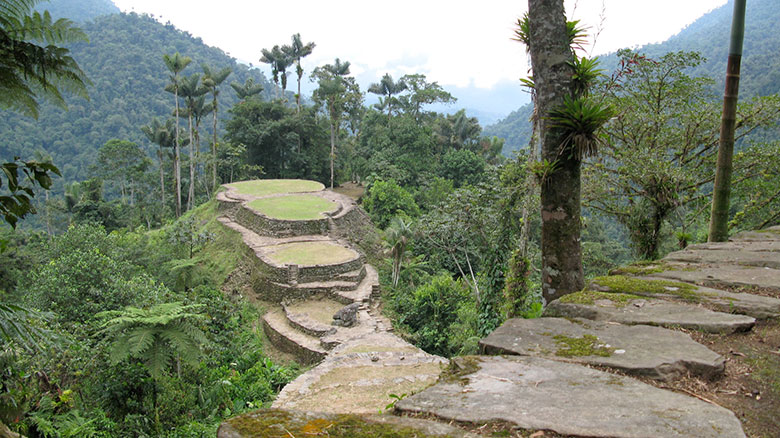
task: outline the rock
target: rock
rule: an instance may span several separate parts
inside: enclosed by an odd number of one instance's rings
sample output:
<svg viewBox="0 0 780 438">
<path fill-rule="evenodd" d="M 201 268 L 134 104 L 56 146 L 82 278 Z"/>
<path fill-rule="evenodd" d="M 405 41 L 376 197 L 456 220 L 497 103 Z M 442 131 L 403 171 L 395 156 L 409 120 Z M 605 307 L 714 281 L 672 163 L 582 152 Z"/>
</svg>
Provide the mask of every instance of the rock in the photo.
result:
<svg viewBox="0 0 780 438">
<path fill-rule="evenodd" d="M 658 278 L 651 275 L 643 277 L 629 277 L 619 276 L 599 277 L 590 282 L 589 288 L 595 291 L 624 294 L 628 293 L 633 295 L 667 300 L 684 301 L 690 303 L 701 304 L 718 311 L 747 315 L 759 319 L 773 318 L 780 316 L 780 299 L 746 293 L 735 293 Z"/>
<path fill-rule="evenodd" d="M 710 244 L 706 246 L 693 246 L 688 249 L 668 254 L 664 259 L 668 261 L 702 264 L 731 264 L 758 267 L 766 267 L 780 270 L 780 240 L 770 247 L 767 242 L 757 242 L 761 247 L 752 247 L 745 244 L 737 245 L 730 243 Z"/>
<path fill-rule="evenodd" d="M 337 326 L 348 327 L 352 327 L 358 323 L 358 312 L 360 307 L 360 303 L 356 302 L 346 306 L 342 308 L 333 315 L 333 320 L 331 324 Z"/>
<path fill-rule="evenodd" d="M 637 325 L 641 324 L 673 328 L 677 327 L 711 333 L 720 333 L 727 334 L 751 330 L 755 323 L 755 318 L 743 315 L 711 311 L 700 306 L 648 298 L 646 299 L 633 299 L 623 303 L 616 302 L 608 299 L 597 299 L 590 304 L 567 302 L 556 300 L 548 304 L 543 315 L 553 317 L 582 318 L 599 321 L 608 321 L 631 325 Z"/>
<path fill-rule="evenodd" d="M 525 356 L 534 356 L 563 361 L 575 362 L 608 367 L 630 374 L 648 377 L 659 380 L 670 381 L 689 374 L 709 378 L 722 374 L 725 369 L 725 361 L 723 357 L 691 339 L 687 334 L 658 327 L 643 325 L 630 326 L 618 324 L 576 319 L 571 321 L 563 318 L 548 318 L 526 319 L 516 318 L 509 320 L 480 342 L 481 350 L 487 354 L 513 354 Z"/>
<path fill-rule="evenodd" d="M 656 277 L 713 287 L 725 286 L 736 288 L 744 288 L 747 292 L 752 287 L 771 290 L 780 291 L 780 270 L 763 267 L 751 267 L 728 264 L 719 264 L 712 266 L 702 266 L 690 265 L 696 269 L 670 270 L 651 274 Z"/>
<path fill-rule="evenodd" d="M 413 436 L 421 438 L 435 437 L 464 438 L 477 438 L 477 436 L 452 426 L 431 421 L 398 416 L 333 414 L 273 409 L 264 409 L 232 418 L 221 424 L 217 433 L 217 438 L 256 438 L 288 436 L 298 437 L 313 436 L 327 436 L 333 438 L 384 436 Z"/>
<path fill-rule="evenodd" d="M 396 403 L 396 411 L 427 414 L 443 419 L 480 424 L 493 421 L 506 421 L 526 430 L 548 430 L 564 435 L 589 437 L 632 438 L 724 438 L 741 438 L 745 436 L 738 419 L 728 410 L 691 397 L 655 388 L 631 378 L 619 376 L 574 364 L 533 357 L 488 357 L 479 356 L 453 359 L 461 369 L 460 373 L 443 378 L 435 385 Z"/>
</svg>

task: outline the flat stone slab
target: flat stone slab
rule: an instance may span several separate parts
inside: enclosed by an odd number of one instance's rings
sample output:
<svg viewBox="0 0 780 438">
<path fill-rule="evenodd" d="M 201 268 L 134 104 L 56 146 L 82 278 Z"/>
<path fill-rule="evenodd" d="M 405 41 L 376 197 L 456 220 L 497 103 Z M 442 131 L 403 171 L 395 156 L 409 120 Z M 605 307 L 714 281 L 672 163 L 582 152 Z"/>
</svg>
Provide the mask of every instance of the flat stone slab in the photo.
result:
<svg viewBox="0 0 780 438">
<path fill-rule="evenodd" d="M 548 304 L 543 315 L 553 317 L 582 318 L 597 321 L 607 321 L 630 325 L 647 325 L 673 328 L 677 327 L 704 332 L 728 334 L 752 330 L 756 320 L 750 316 L 713 311 L 700 306 L 686 304 L 656 299 L 649 298 L 645 299 L 633 299 L 623 303 L 605 299 L 595 299 L 592 304 L 572 303 L 556 300 Z"/>
<path fill-rule="evenodd" d="M 731 241 L 762 241 L 771 240 L 780 241 L 780 226 L 774 226 L 763 230 L 753 231 L 744 231 L 736 234 L 729 239 Z"/>
<path fill-rule="evenodd" d="M 333 349 L 325 360 L 284 387 L 271 406 L 275 408 L 338 413 L 370 414 L 384 410 L 391 401 L 389 394 L 411 394 L 435 383 L 443 367 L 448 363 L 446 359 L 426 353 L 390 333 L 375 332 L 351 339 Z"/>
<path fill-rule="evenodd" d="M 273 409 L 265 409 L 234 417 L 221 424 L 217 433 L 217 438 L 247 438 L 308 437 L 319 436 L 335 438 L 345 438 L 383 436 L 399 436 L 425 438 L 431 437 L 464 438 L 475 438 L 479 436 L 448 425 L 427 420 L 387 415 L 363 415 L 333 414 Z"/>
<path fill-rule="evenodd" d="M 507 421 L 523 429 L 536 430 L 550 430 L 563 435 L 587 437 L 634 438 L 725 438 L 740 438 L 745 436 L 740 423 L 733 413 L 725 409 L 691 397 L 653 387 L 628 377 L 619 376 L 574 364 L 533 357 L 491 357 L 477 356 L 453 359 L 454 367 L 461 370 L 459 374 L 442 379 L 436 385 L 396 403 L 396 409 L 402 412 L 430 414 L 441 419 L 477 423 L 496 421 Z"/>
<path fill-rule="evenodd" d="M 730 242 L 725 243 L 694 245 L 685 250 L 670 253 L 663 259 L 669 261 L 702 264 L 729 264 L 758 267 L 766 267 L 780 270 L 780 242 L 763 242 L 755 242 L 759 246 L 734 244 Z M 773 244 L 770 248 L 769 243 Z"/>
<path fill-rule="evenodd" d="M 688 375 L 710 378 L 720 375 L 725 369 L 725 358 L 694 341 L 687 334 L 658 327 L 642 325 L 630 326 L 604 322 L 555 318 L 543 318 L 531 319 L 511 318 L 479 343 L 484 354 L 511 354 L 542 357 L 557 360 L 609 367 L 630 374 L 648 377 L 659 380 L 670 381 Z"/>
<path fill-rule="evenodd" d="M 753 287 L 780 292 L 780 270 L 766 267 L 753 267 L 728 264 L 719 264 L 717 265 L 689 265 L 684 269 L 673 269 L 651 274 L 656 277 L 714 287 L 725 286 L 735 288 L 745 288 L 747 292 Z"/>
<path fill-rule="evenodd" d="M 750 316 L 759 319 L 775 318 L 780 316 L 780 299 L 746 293 L 735 293 L 712 288 L 682 283 L 678 286 L 662 286 L 663 292 L 649 290 L 635 289 L 629 292 L 634 295 L 669 300 L 687 300 L 698 304 L 702 304 L 721 312 L 734 313 Z M 627 292 L 620 290 L 614 290 L 609 287 L 599 283 L 595 278 L 588 287 L 592 289 L 603 292 Z M 658 281 L 665 285 L 669 280 L 652 276 L 636 277 L 640 281 Z M 682 286 L 689 287 L 689 291 L 681 291 Z"/>
</svg>

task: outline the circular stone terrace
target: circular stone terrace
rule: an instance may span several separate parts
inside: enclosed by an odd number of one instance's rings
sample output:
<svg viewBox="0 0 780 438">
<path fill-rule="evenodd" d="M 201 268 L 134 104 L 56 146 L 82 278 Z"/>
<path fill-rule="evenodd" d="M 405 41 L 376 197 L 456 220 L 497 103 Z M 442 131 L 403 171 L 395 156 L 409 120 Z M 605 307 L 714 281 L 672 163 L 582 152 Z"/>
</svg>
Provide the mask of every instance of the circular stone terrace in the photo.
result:
<svg viewBox="0 0 780 438">
<path fill-rule="evenodd" d="M 332 241 L 305 241 L 301 242 L 293 242 L 270 246 L 264 248 L 265 256 L 274 264 L 279 266 L 286 265 L 313 266 L 322 265 L 333 265 L 342 263 L 357 259 L 361 256 L 355 251 Z"/>
</svg>

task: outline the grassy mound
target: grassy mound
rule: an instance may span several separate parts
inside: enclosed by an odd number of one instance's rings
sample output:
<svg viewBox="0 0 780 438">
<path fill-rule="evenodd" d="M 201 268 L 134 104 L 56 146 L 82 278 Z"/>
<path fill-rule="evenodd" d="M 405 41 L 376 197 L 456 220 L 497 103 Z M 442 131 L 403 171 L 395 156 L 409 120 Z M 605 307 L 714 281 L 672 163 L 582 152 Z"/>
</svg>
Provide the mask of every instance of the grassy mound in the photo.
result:
<svg viewBox="0 0 780 438">
<path fill-rule="evenodd" d="M 320 191 L 324 189 L 324 185 L 318 182 L 305 180 L 285 179 L 277 179 L 273 180 L 257 180 L 238 182 L 225 185 L 234 189 L 240 194 L 252 196 L 264 196 L 276 194 Z"/>
<path fill-rule="evenodd" d="M 350 249 L 334 243 L 326 242 L 296 242 L 279 245 L 269 250 L 268 257 L 275 263 L 280 265 L 285 264 L 296 264 L 302 266 L 306 266 L 332 264 L 349 261 L 358 256 L 356 252 Z"/>
<path fill-rule="evenodd" d="M 325 213 L 336 211 L 338 207 L 337 203 L 322 198 L 314 195 L 291 195 L 289 196 L 257 199 L 250 201 L 247 205 L 251 208 L 271 218 L 283 220 L 312 220 L 326 218 Z"/>
</svg>

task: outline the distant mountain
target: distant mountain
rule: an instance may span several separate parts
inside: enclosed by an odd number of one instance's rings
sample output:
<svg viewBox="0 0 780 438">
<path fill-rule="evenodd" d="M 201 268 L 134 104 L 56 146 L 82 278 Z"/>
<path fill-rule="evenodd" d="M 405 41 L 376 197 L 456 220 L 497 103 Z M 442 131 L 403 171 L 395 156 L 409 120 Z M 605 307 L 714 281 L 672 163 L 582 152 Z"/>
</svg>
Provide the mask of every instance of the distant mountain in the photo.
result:
<svg viewBox="0 0 780 438">
<path fill-rule="evenodd" d="M 50 0 L 41 2 L 36 8 L 38 11 L 48 10 L 53 18 L 67 18 L 76 22 L 84 22 L 105 15 L 116 14 L 120 13 L 120 9 L 109 0 Z"/>
<path fill-rule="evenodd" d="M 780 92 L 780 57 L 777 52 L 780 45 L 780 33 L 775 28 L 780 21 L 780 9 L 776 0 L 752 0 L 747 4 L 746 17 L 746 28 L 740 85 L 740 97 L 774 94 Z M 658 57 L 671 51 L 697 51 L 707 58 L 706 62 L 691 71 L 690 74 L 697 76 L 708 76 L 716 80 L 717 94 L 722 94 L 728 50 L 733 7 L 733 0 L 725 5 L 706 14 L 665 42 L 643 46 L 636 50 L 651 57 Z M 505 152 L 526 147 L 531 134 L 531 127 L 528 117 L 531 113 L 530 103 L 515 111 L 499 122 L 485 128 L 484 135 L 496 135 L 506 140 Z M 611 72 L 618 64 L 616 53 L 600 57 L 602 68 Z"/>
<path fill-rule="evenodd" d="M 142 134 L 140 127 L 149 123 L 153 117 L 166 118 L 171 117 L 173 106 L 173 95 L 163 90 L 170 77 L 162 58 L 164 54 L 180 53 L 192 58 L 192 63 L 183 72 L 184 76 L 202 72 L 201 63 L 217 68 L 229 66 L 235 71 L 222 86 L 220 98 L 221 115 L 238 100 L 229 83 L 235 81 L 242 83 L 250 77 L 265 87 L 264 96 L 267 100 L 274 89 L 260 71 L 238 63 L 220 49 L 205 45 L 201 40 L 168 24 L 164 25 L 145 15 L 116 13 L 97 17 L 79 25 L 88 35 L 90 42 L 77 44 L 71 47 L 73 57 L 87 74 L 93 84 L 89 89 L 90 100 L 69 99 L 69 112 L 43 103 L 38 121 L 6 111 L 0 116 L 0 158 L 6 160 L 16 156 L 29 159 L 35 151 L 42 149 L 49 153 L 60 168 L 66 181 L 81 180 L 89 177 L 87 169 L 94 162 L 97 149 L 112 138 L 126 139 L 147 147 L 151 152 L 153 148 Z M 53 5 L 62 3 L 78 7 L 85 4 L 99 5 L 109 2 L 97 0 L 58 0 Z M 57 13 L 73 17 L 69 9 L 65 8 Z"/>
</svg>

